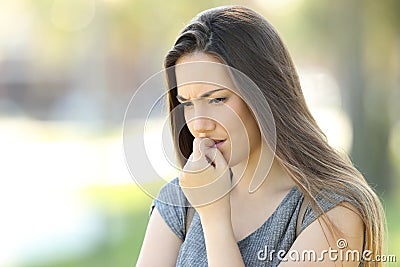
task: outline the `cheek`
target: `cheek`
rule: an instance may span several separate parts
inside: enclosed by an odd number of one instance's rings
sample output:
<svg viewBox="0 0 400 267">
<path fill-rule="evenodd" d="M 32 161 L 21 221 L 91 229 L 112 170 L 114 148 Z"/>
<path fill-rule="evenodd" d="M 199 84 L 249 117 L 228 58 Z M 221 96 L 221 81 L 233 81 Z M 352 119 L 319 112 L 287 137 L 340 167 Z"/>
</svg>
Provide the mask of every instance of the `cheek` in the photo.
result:
<svg viewBox="0 0 400 267">
<path fill-rule="evenodd" d="M 243 101 L 239 101 L 234 108 L 235 111 L 237 115 L 240 120 L 239 124 L 240 124 L 242 128 L 245 127 L 247 134 L 249 138 L 252 136 L 259 134 L 259 129 L 257 121 L 248 107 Z"/>
<path fill-rule="evenodd" d="M 246 119 L 247 123 L 246 128 L 249 136 L 252 141 L 255 141 L 261 137 L 260 130 L 260 129 L 257 122 L 253 116 L 251 114 L 247 120 Z"/>
<path fill-rule="evenodd" d="M 238 106 L 236 110 L 238 117 L 235 123 L 232 123 L 232 125 L 235 125 L 235 130 L 231 131 L 234 133 L 234 137 L 232 141 L 236 144 L 239 149 L 234 149 L 235 151 L 243 153 L 248 153 L 252 150 L 259 146 L 261 140 L 261 136 L 259 127 L 257 122 L 252 113 L 243 101 L 242 105 Z"/>
</svg>

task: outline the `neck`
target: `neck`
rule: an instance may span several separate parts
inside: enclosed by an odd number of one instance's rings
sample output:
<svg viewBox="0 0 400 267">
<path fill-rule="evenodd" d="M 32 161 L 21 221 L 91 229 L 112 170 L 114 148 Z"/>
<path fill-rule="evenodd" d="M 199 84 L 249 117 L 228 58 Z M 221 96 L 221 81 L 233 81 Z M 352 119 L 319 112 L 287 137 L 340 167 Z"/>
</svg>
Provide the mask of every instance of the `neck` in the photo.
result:
<svg viewBox="0 0 400 267">
<path fill-rule="evenodd" d="M 276 157 L 264 140 L 259 147 L 250 153 L 248 161 L 246 160 L 238 164 L 231 168 L 233 173 L 233 183 L 235 186 L 232 190 L 235 194 L 246 195 L 262 192 L 269 192 L 286 190 L 294 186 L 295 184 L 287 172 Z"/>
</svg>

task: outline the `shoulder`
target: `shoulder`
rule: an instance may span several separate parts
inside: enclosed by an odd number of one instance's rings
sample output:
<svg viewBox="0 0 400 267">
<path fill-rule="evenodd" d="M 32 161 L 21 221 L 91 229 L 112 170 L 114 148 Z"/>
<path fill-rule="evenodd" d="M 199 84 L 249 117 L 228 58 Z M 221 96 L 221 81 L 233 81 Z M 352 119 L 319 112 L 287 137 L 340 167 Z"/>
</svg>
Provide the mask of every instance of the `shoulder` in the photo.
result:
<svg viewBox="0 0 400 267">
<path fill-rule="evenodd" d="M 314 207 L 309 200 L 301 223 L 300 232 L 302 231 L 312 223 L 324 213 L 329 213 L 335 215 L 339 211 L 348 210 L 352 211 L 352 214 L 358 214 L 362 213 L 361 202 L 354 196 L 358 195 L 357 190 L 340 191 L 331 191 L 323 189 L 314 197 L 315 203 Z M 348 214 L 345 211 L 344 214 Z"/>
<path fill-rule="evenodd" d="M 153 199 L 153 204 L 162 204 L 179 208 L 188 207 L 189 203 L 182 190 L 179 184 L 179 178 L 175 178 L 170 181 L 161 187 L 161 188 L 157 196 Z"/>
<path fill-rule="evenodd" d="M 353 238 L 354 235 L 359 236 L 363 236 L 364 223 L 357 208 L 353 204 L 349 202 L 342 202 L 327 212 L 326 214 L 334 226 L 337 226 L 338 229 L 342 231 L 345 237 L 349 237 Z"/>
<path fill-rule="evenodd" d="M 333 250 L 346 252 L 348 250 L 357 250 L 361 254 L 364 243 L 364 223 L 361 216 L 362 212 L 361 204 L 357 197 L 357 190 L 349 191 L 329 191 L 325 189 L 319 192 L 315 197 L 315 202 L 313 206 L 309 201 L 304 216 L 301 221 L 300 233 L 290 248 L 290 252 L 299 252 L 301 256 L 304 251 L 309 257 L 310 252 L 314 253 L 318 257 L 322 257 L 324 252 Z M 335 261 L 326 256 L 323 261 L 311 262 L 298 262 L 289 260 L 281 265 L 283 266 L 301 266 L 306 263 L 306 266 L 335 266 Z M 344 266 L 355 266 L 356 262 L 343 262 Z"/>
<path fill-rule="evenodd" d="M 189 205 L 189 203 L 180 187 L 178 178 L 175 178 L 163 186 L 160 190 L 156 198 L 154 199 L 150 208 L 150 216 L 154 208 L 158 208 L 157 209 L 163 219 L 172 231 L 182 240 L 184 239 L 185 229 L 186 210 Z"/>
<path fill-rule="evenodd" d="M 172 205 L 178 203 L 179 196 L 177 188 L 174 181 L 166 184 L 160 189 L 159 195 L 153 201 L 150 212 L 150 218 L 140 252 L 136 266 L 175 266 L 183 238 L 181 226 L 182 214 L 181 207 Z"/>
<path fill-rule="evenodd" d="M 333 258 L 326 252 L 333 251 L 339 252 L 335 255 L 349 255 L 349 250 L 362 255 L 363 244 L 364 240 L 364 225 L 363 221 L 356 211 L 356 207 L 348 202 L 343 202 L 333 207 L 324 214 L 320 216 L 305 228 L 297 238 L 286 255 L 286 261 L 279 266 L 336 266 L 335 263 L 340 262 L 345 266 L 357 266 L 359 262 L 356 258 L 342 261 L 338 258 Z M 296 254 L 302 257 L 306 254 L 306 258 L 296 258 Z M 318 260 L 313 260 L 313 257 Z"/>
</svg>

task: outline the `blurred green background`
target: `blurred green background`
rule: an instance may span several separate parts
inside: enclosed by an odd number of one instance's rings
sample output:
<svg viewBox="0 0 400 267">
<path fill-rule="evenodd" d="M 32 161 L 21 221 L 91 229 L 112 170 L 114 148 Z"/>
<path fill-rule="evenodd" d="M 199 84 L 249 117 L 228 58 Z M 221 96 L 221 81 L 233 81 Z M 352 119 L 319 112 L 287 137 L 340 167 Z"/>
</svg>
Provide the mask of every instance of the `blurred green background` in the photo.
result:
<svg viewBox="0 0 400 267">
<path fill-rule="evenodd" d="M 124 162 L 122 139 L 122 126 L 125 110 L 135 90 L 151 75 L 161 70 L 164 56 L 185 24 L 198 12 L 217 5 L 242 4 L 254 9 L 266 17 L 279 31 L 291 53 L 300 75 L 304 93 L 311 110 L 333 146 L 350 154 L 353 161 L 376 190 L 383 201 L 388 221 L 387 253 L 400 256 L 400 0 L 346 0 L 329 1 L 313 0 L 194 1 L 129 0 L 13 0 L 0 3 L 0 266 L 25 267 L 48 266 L 73 267 L 134 266 L 138 255 L 148 219 L 148 210 L 152 199 L 135 184 Z M 167 180 L 173 178 L 167 170 L 162 170 Z M 136 136 L 140 140 L 143 131 L 139 129 Z"/>
</svg>

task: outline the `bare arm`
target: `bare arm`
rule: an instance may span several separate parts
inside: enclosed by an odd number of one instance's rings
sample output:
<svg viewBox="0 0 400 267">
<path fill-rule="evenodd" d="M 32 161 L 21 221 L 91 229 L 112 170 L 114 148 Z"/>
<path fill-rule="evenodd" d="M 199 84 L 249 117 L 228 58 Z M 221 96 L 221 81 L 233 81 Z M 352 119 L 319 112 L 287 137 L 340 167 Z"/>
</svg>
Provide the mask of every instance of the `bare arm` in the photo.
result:
<svg viewBox="0 0 400 267">
<path fill-rule="evenodd" d="M 230 213 L 230 206 L 224 205 L 223 202 L 227 199 L 229 202 L 229 194 L 228 196 L 210 205 L 215 207 L 206 207 L 211 209 L 207 211 L 203 210 L 200 214 L 203 228 L 208 260 L 208 265 L 212 267 L 216 266 L 220 267 L 228 267 L 245 266 L 233 232 Z M 229 207 L 229 209 L 224 207 L 222 206 Z"/>
<path fill-rule="evenodd" d="M 172 231 L 165 222 L 156 207 L 154 209 L 150 218 L 143 243 L 136 266 L 139 267 L 147 267 L 172 266 L 176 266 L 176 262 L 179 250 L 182 242 Z"/>
<path fill-rule="evenodd" d="M 199 214 L 203 229 L 207 254 L 208 266 L 213 267 L 228 267 L 245 266 L 233 232 L 231 220 L 230 191 L 231 185 L 230 174 L 225 159 L 219 150 L 211 145 L 215 144 L 209 139 L 203 139 L 195 138 L 194 143 L 193 154 L 185 166 L 179 180 L 182 189 L 189 201 Z M 213 160 L 212 165 L 208 162 L 207 158 Z"/>
<path fill-rule="evenodd" d="M 351 255 L 345 252 L 349 250 L 353 251 L 357 250 L 361 258 L 362 255 L 363 241 L 363 233 L 364 225 L 362 219 L 353 211 L 347 207 L 337 206 L 326 213 L 334 225 L 344 234 L 334 237 L 330 233 L 327 224 L 320 218 L 309 225 L 299 236 L 293 244 L 285 259 L 279 266 L 282 267 L 294 267 L 305 266 L 309 267 L 318 266 L 331 266 L 356 267 L 359 263 L 356 257 L 354 261 Z M 297 252 L 300 254 L 300 260 L 293 260 Z M 316 260 L 313 260 L 312 252 L 315 252 Z M 340 253 L 343 252 L 343 261 L 340 260 Z M 303 253 L 305 256 L 305 260 L 301 259 Z M 292 253 L 292 260 L 289 253 Z M 311 262 L 309 259 L 309 254 L 311 257 Z M 351 204 L 344 203 L 348 206 Z M 336 254 L 333 250 L 337 250 Z M 341 242 L 337 240 L 342 239 Z M 338 258 L 335 260 L 336 255 Z"/>
</svg>

